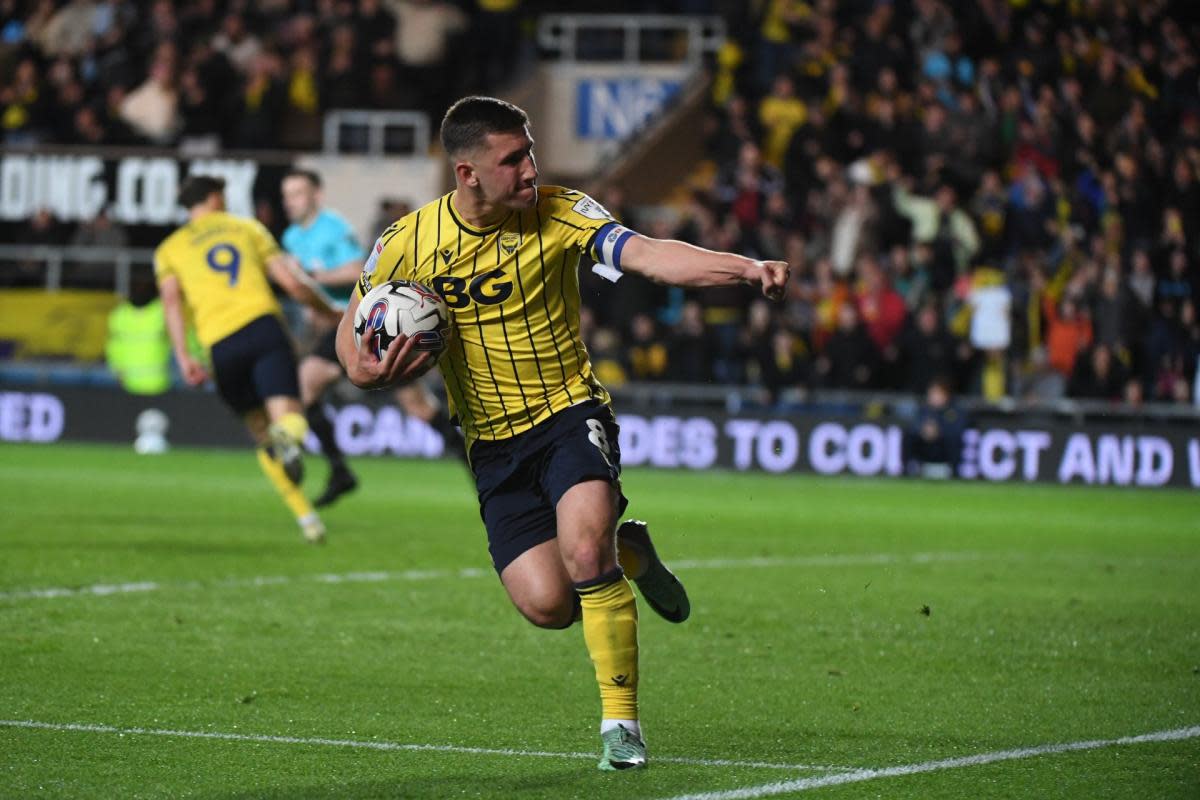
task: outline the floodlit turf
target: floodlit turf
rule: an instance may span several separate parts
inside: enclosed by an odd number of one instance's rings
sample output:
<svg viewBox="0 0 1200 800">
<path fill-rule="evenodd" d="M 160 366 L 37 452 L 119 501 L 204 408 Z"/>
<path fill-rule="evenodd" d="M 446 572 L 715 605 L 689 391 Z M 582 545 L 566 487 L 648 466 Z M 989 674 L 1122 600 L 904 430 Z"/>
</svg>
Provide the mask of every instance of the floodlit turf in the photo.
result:
<svg viewBox="0 0 1200 800">
<path fill-rule="evenodd" d="M 692 593 L 693 618 L 673 627 L 642 608 L 643 708 L 652 766 L 638 774 L 599 774 L 598 699 L 581 632 L 538 631 L 517 617 L 492 574 L 469 479 L 458 464 L 359 459 L 362 487 L 326 514 L 331 539 L 323 549 L 306 546 L 247 451 L 179 451 L 148 458 L 114 446 L 0 446 L 0 719 L 30 724 L 0 724 L 0 797 L 439 798 L 658 798 L 726 791 L 725 797 L 920 798 L 1195 798 L 1200 796 L 1200 728 L 1173 741 L 1130 743 L 933 770 L 897 770 L 871 778 L 845 770 L 903 767 L 1015 749 L 1135 736 L 1200 727 L 1200 497 L 1195 493 L 629 471 L 625 489 Z M 313 461 L 310 490 L 319 490 L 324 470 Z"/>
</svg>

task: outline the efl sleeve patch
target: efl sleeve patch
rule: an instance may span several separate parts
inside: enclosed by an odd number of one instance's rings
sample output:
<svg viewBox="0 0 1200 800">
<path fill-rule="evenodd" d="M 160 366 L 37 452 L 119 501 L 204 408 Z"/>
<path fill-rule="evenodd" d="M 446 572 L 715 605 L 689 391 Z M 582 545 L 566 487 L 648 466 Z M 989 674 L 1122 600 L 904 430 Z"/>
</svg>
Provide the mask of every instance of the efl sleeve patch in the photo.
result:
<svg viewBox="0 0 1200 800">
<path fill-rule="evenodd" d="M 594 273 L 610 281 L 615 282 L 621 277 L 621 254 L 627 241 L 637 234 L 633 231 L 615 222 L 611 222 L 600 228 L 593 240 L 591 251 L 596 264 L 592 268 Z"/>
<path fill-rule="evenodd" d="M 612 220 L 612 216 L 602 205 L 586 195 L 585 195 L 572 206 L 572 210 L 579 215 L 592 220 Z"/>
<path fill-rule="evenodd" d="M 372 277 L 377 267 L 379 258 L 384 248 L 382 237 L 374 243 L 369 256 L 364 264 L 362 272 L 359 281 L 359 287 L 364 295 L 372 288 Z"/>
</svg>

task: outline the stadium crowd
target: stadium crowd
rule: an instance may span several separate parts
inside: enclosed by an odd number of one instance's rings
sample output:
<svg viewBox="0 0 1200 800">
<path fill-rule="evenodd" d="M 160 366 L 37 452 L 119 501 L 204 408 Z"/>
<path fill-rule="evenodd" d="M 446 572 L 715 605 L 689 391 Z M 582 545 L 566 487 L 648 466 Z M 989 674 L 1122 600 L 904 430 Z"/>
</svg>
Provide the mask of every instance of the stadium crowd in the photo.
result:
<svg viewBox="0 0 1200 800">
<path fill-rule="evenodd" d="M 735 21 L 738 34 L 715 58 L 708 146 L 716 177 L 700 184 L 679 222 L 654 222 L 693 242 L 791 262 L 794 276 L 786 306 L 775 309 L 745 293 L 725 290 L 672 297 L 637 291 L 602 318 L 601 352 L 615 378 L 760 382 L 782 401 L 813 388 L 902 390 L 921 394 L 941 375 L 954 391 L 993 398 L 1079 398 L 1129 402 L 1194 403 L 1200 332 L 1196 311 L 1200 273 L 1200 100 L 1196 8 L 1185 2 L 1032 2 L 1024 0 L 857 2 L 774 0 Z"/>
<path fill-rule="evenodd" d="M 705 138 L 713 169 L 698 174 L 688 203 L 675 214 L 638 214 L 615 190 L 601 199 L 620 219 L 647 233 L 791 262 L 794 276 L 786 303 L 773 307 L 736 288 L 687 293 L 625 280 L 617 303 L 585 281 L 589 343 L 604 379 L 762 383 L 782 403 L 815 388 L 923 391 L 941 375 L 955 392 L 988 397 L 1075 397 L 1130 402 L 1195 402 L 1200 333 L 1196 310 L 1200 269 L 1200 80 L 1196 10 L 1187 0 L 982 0 L 958 4 L 939 0 L 676 0 L 609 9 L 723 14 L 733 36 L 712 61 L 711 115 Z M 457 93 L 492 89 L 535 49 L 526 24 L 534 6 L 514 0 L 246 0 L 132 3 L 125 0 L 0 0 L 0 132 L 7 144 L 179 144 L 204 139 L 228 148 L 311 148 L 319 141 L 321 113 L 333 107 L 424 108 L 436 116 Z M 106 223 L 85 235 L 119 237 Z M 565 2 L 554 10 L 596 10 Z M 52 219 L 29 226 L 33 236 Z"/>
<path fill-rule="evenodd" d="M 6 143 L 175 145 L 201 140 L 236 149 L 317 149 L 323 112 L 333 108 L 424 109 L 440 116 L 448 98 L 467 88 L 484 91 L 509 72 L 522 51 L 520 0 L 264 0 L 252 3 L 242 0 L 33 0 L 0 2 L 0 70 L 6 77 L 0 97 L 0 130 Z"/>
</svg>

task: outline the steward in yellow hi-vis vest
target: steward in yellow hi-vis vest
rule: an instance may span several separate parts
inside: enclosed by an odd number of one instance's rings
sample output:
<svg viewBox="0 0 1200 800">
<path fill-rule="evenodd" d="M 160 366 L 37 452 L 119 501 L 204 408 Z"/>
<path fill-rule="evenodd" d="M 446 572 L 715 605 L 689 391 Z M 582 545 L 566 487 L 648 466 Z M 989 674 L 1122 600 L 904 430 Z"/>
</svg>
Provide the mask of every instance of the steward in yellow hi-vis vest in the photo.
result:
<svg viewBox="0 0 1200 800">
<path fill-rule="evenodd" d="M 769 297 L 779 298 L 787 278 L 787 265 L 641 236 L 613 220 L 606 210 L 581 192 L 553 186 L 540 187 L 526 112 L 494 97 L 466 97 L 453 104 L 442 122 L 441 139 L 455 172 L 456 189 L 392 224 L 376 242 L 338 329 L 337 352 L 352 383 L 373 389 L 416 378 L 432 365 L 431 354 L 415 352 L 415 341 L 399 336 L 383 354 L 373 353 L 369 336 L 356 343 L 352 329 L 358 304 L 370 288 L 392 279 L 416 280 L 442 295 L 452 314 L 453 339 L 439 362 L 451 402 L 465 433 L 493 564 L 515 607 L 539 628 L 565 628 L 580 620 L 601 695 L 602 771 L 634 769 L 646 766 L 646 749 L 638 714 L 638 612 L 629 576 L 650 608 L 670 622 L 684 622 L 691 612 L 686 590 L 659 558 L 645 523 L 633 519 L 616 526 L 628 502 L 621 491 L 619 431 L 606 391 L 595 378 L 579 329 L 579 261 L 585 254 L 596 262 L 593 270 L 612 281 L 631 271 L 656 281 L 689 287 L 757 283 Z"/>
<path fill-rule="evenodd" d="M 579 264 L 582 254 L 591 250 L 601 231 L 614 233 L 617 241 L 633 233 L 618 226 L 600 205 L 582 193 L 557 187 L 538 187 L 538 203 L 531 209 L 513 210 L 496 225 L 480 229 L 463 220 L 453 209 L 453 192 L 409 214 L 389 227 L 377 241 L 359 283 L 359 297 L 378 284 L 393 279 L 415 280 L 430 287 L 446 301 L 453 317 L 455 336 L 440 362 L 451 404 L 468 441 L 504 439 L 528 430 L 557 412 L 590 398 L 608 404 L 609 396 L 596 379 L 579 335 Z"/>
</svg>

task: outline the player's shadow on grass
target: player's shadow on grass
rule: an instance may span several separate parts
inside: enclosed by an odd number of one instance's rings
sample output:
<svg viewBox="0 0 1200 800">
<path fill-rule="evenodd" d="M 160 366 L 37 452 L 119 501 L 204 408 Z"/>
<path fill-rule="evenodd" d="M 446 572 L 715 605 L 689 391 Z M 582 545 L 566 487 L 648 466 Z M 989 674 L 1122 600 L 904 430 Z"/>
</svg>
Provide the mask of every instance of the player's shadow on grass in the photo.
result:
<svg viewBox="0 0 1200 800">
<path fill-rule="evenodd" d="M 593 776 L 594 764 L 580 760 L 552 774 L 541 772 L 533 776 L 464 774 L 456 775 L 442 773 L 436 776 L 353 782 L 331 785 L 295 785 L 253 789 L 222 796 L 224 800 L 294 800 L 298 798 L 322 800 L 383 800 L 460 797 L 465 798 L 520 798 L 535 794 L 565 798 L 576 796 L 582 779 Z"/>
</svg>

